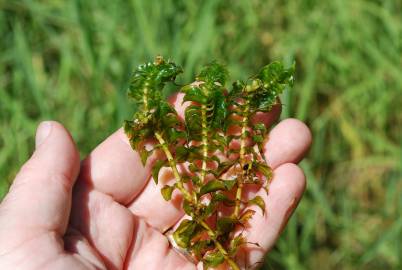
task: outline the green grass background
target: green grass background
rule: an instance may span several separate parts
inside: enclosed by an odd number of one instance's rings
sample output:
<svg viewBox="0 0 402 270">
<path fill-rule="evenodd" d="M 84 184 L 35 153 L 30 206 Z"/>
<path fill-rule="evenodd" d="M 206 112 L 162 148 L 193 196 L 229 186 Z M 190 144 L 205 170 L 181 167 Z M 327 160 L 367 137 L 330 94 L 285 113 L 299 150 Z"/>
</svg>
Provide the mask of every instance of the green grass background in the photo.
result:
<svg viewBox="0 0 402 270">
<path fill-rule="evenodd" d="M 49 0 L 33 1 L 0 1 L 0 194 L 4 195 L 11 180 L 32 151 L 35 127 L 43 119 L 55 119 L 63 123 L 72 133 L 84 156 L 131 115 L 133 107 L 126 99 L 126 89 L 130 72 L 137 64 L 150 60 L 158 53 L 171 58 L 185 67 L 184 79 L 188 80 L 201 65 L 214 58 L 227 64 L 233 77 L 244 78 L 271 60 L 282 60 L 286 63 L 297 62 L 296 86 L 283 95 L 283 118 L 295 117 L 304 121 L 312 128 L 314 143 L 306 160 L 301 164 L 308 178 L 308 187 L 303 200 L 275 248 L 266 259 L 263 269 L 402 269 L 402 8 L 402 2 L 398 0 L 340 0 L 316 1 L 312 0 L 222 1 L 216 0 L 194 1 L 84 0 L 56 1 Z"/>
</svg>

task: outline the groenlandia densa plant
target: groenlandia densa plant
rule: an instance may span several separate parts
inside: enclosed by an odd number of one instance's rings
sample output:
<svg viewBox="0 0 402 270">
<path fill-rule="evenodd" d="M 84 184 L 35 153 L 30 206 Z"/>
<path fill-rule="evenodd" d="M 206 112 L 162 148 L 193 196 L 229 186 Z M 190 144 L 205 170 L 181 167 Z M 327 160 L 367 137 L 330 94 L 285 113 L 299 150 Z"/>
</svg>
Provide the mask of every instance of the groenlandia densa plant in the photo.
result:
<svg viewBox="0 0 402 270">
<path fill-rule="evenodd" d="M 256 212 L 248 207 L 253 204 L 262 209 L 262 215 L 266 214 L 264 200 L 259 196 L 246 200 L 242 194 L 246 185 L 259 185 L 267 191 L 272 177 L 272 171 L 265 159 L 263 152 L 263 145 L 267 139 L 267 129 L 264 123 L 253 122 L 255 115 L 260 112 L 266 113 L 279 103 L 279 96 L 286 87 L 293 84 L 294 65 L 287 69 L 278 61 L 265 66 L 255 75 L 245 81 L 237 80 L 227 89 L 228 72 L 224 66 L 214 62 L 203 67 L 192 83 L 182 86 L 180 90 L 184 95 L 183 100 L 186 104 L 183 120 L 165 97 L 163 91 L 166 84 L 175 82 L 176 76 L 184 71 L 181 67 L 158 56 L 154 62 L 141 65 L 133 72 L 128 93 L 138 107 L 133 119 L 124 122 L 124 129 L 134 150 L 138 152 L 144 165 L 151 154 L 156 151 L 162 153 L 164 158 L 152 162 L 152 178 L 157 184 L 160 169 L 167 166 L 174 175 L 174 184 L 164 186 L 161 190 L 161 195 L 169 202 L 175 189 L 182 195 L 182 207 L 186 216 L 174 230 L 170 237 L 173 244 L 195 261 L 202 261 L 204 269 L 218 266 L 224 263 L 233 270 L 241 269 L 235 259 L 241 246 L 259 243 L 249 243 L 242 232 L 242 228 L 247 227 L 249 220 Z M 184 166 L 188 169 L 180 169 Z"/>
</svg>

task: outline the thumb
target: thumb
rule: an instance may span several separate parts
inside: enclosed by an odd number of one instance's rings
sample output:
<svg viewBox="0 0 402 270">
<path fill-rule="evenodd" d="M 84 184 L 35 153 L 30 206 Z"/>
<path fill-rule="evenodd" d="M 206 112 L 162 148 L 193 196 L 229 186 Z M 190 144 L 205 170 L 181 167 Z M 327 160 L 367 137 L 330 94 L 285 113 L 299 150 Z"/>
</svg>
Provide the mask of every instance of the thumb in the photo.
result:
<svg viewBox="0 0 402 270">
<path fill-rule="evenodd" d="M 38 232 L 53 231 L 61 235 L 65 233 L 71 208 L 72 189 L 79 170 L 79 155 L 75 145 L 68 131 L 59 123 L 52 121 L 45 121 L 40 124 L 37 130 L 36 139 L 36 148 L 32 156 L 23 166 L 14 181 L 9 192 L 0 206 L 0 239 L 5 239 L 6 234 L 11 232 L 19 238 L 29 237 Z"/>
</svg>

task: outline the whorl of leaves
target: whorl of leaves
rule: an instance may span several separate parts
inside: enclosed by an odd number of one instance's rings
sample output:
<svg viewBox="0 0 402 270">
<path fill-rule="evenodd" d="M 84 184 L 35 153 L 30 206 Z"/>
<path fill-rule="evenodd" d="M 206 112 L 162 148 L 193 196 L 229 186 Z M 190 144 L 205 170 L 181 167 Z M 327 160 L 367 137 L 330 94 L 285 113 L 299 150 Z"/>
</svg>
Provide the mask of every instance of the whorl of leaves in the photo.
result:
<svg viewBox="0 0 402 270">
<path fill-rule="evenodd" d="M 174 82 L 177 75 L 183 72 L 181 67 L 170 61 L 166 62 L 163 58 L 157 57 L 155 62 L 141 65 L 132 73 L 130 86 L 128 92 L 128 96 L 137 103 L 138 109 L 132 120 L 124 122 L 124 130 L 128 137 L 133 148 L 140 153 L 141 159 L 144 164 L 154 149 L 147 150 L 144 144 L 147 140 L 153 138 L 155 131 L 161 132 L 168 143 L 175 143 L 177 139 L 185 137 L 184 133 L 178 129 L 181 124 L 178 119 L 176 110 L 163 98 L 162 90 L 167 82 Z"/>
<path fill-rule="evenodd" d="M 226 88 L 228 73 L 225 67 L 215 62 L 206 65 L 195 77 L 194 82 L 183 86 L 180 90 L 184 95 L 183 101 L 187 106 L 184 113 L 184 123 L 180 120 L 176 111 L 163 97 L 162 90 L 166 83 L 173 82 L 182 69 L 171 62 L 166 62 L 159 56 L 155 62 L 139 66 L 133 74 L 129 94 L 139 106 L 132 120 L 125 122 L 124 127 L 133 148 L 140 153 L 144 165 L 151 151 L 158 149 L 165 154 L 166 158 L 155 162 L 152 169 L 152 176 L 157 183 L 161 167 L 170 167 L 175 175 L 177 181 L 171 186 L 165 185 L 161 190 L 163 198 L 169 201 L 175 188 L 183 194 L 183 210 L 190 218 L 182 220 L 172 235 L 176 245 L 197 260 L 202 260 L 205 269 L 217 266 L 225 262 L 233 269 L 239 269 L 236 263 L 236 255 L 240 246 L 248 244 L 243 235 L 234 234 L 236 228 L 247 226 L 248 221 L 256 212 L 248 207 L 254 204 L 261 209 L 261 214 L 265 214 L 265 203 L 263 197 L 257 196 L 247 201 L 242 201 L 241 194 L 244 185 L 251 184 L 267 187 L 272 175 L 271 169 L 266 163 L 262 152 L 263 144 L 267 136 L 267 129 L 263 123 L 252 123 L 253 118 L 257 112 L 268 112 L 279 102 L 278 97 L 286 87 L 293 84 L 294 66 L 285 69 L 280 62 L 274 62 L 262 68 L 258 74 L 245 81 L 236 81 L 230 90 Z M 176 168 L 178 164 L 187 162 L 189 173 L 180 174 Z M 221 205 L 233 209 L 232 214 L 226 215 L 219 211 Z M 146 149 L 144 144 L 150 141 L 157 141 L 151 149 Z M 233 147 L 235 141 L 240 147 Z"/>
</svg>

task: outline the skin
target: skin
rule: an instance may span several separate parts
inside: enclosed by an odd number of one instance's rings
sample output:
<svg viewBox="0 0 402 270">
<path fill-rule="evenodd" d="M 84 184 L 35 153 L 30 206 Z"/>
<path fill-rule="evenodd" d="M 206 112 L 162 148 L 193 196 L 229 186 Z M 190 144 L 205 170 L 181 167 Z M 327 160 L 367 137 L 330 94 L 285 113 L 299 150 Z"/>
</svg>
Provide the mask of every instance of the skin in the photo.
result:
<svg viewBox="0 0 402 270">
<path fill-rule="evenodd" d="M 69 132 L 59 123 L 52 121 L 40 123 L 36 136 L 36 148 L 32 156 L 22 167 L 0 207 L 0 269 L 19 269 L 23 270 L 38 269 L 180 269 L 202 269 L 200 264 L 196 265 L 187 260 L 172 249 L 163 233 L 167 229 L 176 224 L 184 216 L 180 208 L 180 195 L 175 193 L 172 202 L 165 202 L 159 193 L 160 185 L 155 187 L 154 181 L 150 180 L 150 162 L 144 168 L 137 153 L 132 150 L 122 130 L 117 131 L 96 147 L 86 159 L 81 162 L 76 146 Z M 249 242 L 258 242 L 261 247 L 248 246 L 243 249 L 238 258 L 240 265 L 256 265 L 273 246 L 298 203 L 305 188 L 305 177 L 302 171 L 296 164 L 303 158 L 311 143 L 311 134 L 306 125 L 295 119 L 287 119 L 282 121 L 271 130 L 265 152 L 269 164 L 274 170 L 274 178 L 270 187 L 269 197 L 263 190 L 256 191 L 265 201 L 267 215 L 256 214 L 251 220 L 249 227 L 244 232 Z M 281 109 L 275 109 L 270 114 L 261 116 L 259 120 L 270 126 L 279 115 Z M 179 108 L 180 101 L 173 100 Z"/>
</svg>

